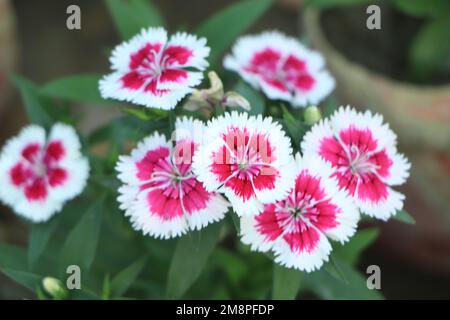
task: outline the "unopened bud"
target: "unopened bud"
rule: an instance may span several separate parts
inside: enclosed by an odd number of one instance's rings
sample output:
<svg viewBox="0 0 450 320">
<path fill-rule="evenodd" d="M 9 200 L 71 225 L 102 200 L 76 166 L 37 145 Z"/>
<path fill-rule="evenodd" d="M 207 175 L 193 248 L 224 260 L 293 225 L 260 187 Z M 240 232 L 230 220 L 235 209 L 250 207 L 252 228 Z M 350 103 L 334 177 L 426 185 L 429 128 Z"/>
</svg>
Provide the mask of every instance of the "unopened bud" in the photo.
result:
<svg viewBox="0 0 450 320">
<path fill-rule="evenodd" d="M 306 124 L 311 126 L 318 122 L 322 117 L 320 109 L 316 106 L 309 106 L 311 107 L 307 107 L 304 113 L 304 119 Z"/>
<path fill-rule="evenodd" d="M 234 108 L 240 107 L 241 108 L 248 111 L 250 110 L 250 105 L 249 101 L 242 96 L 236 92 L 232 91 L 225 93 L 224 99 L 222 103 L 223 106 Z"/>
<path fill-rule="evenodd" d="M 68 290 L 66 289 L 61 281 L 55 278 L 51 277 L 46 277 L 45 279 L 44 277 L 42 284 L 47 294 L 48 294 L 53 298 L 57 300 L 63 300 L 68 298 L 69 294 Z"/>
</svg>

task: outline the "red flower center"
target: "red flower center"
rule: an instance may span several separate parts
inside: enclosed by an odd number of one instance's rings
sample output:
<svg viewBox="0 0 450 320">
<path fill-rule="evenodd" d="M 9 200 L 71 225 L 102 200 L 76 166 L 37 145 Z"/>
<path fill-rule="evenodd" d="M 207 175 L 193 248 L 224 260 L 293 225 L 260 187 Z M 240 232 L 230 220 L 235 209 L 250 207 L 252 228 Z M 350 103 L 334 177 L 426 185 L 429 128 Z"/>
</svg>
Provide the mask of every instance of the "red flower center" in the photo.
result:
<svg viewBox="0 0 450 320">
<path fill-rule="evenodd" d="M 286 92 L 293 92 L 298 90 L 303 91 L 308 91 L 312 89 L 315 83 L 314 79 L 308 71 L 306 61 L 299 58 L 293 55 L 285 55 L 278 51 L 272 48 L 266 48 L 266 49 L 256 52 L 250 61 L 250 64 L 244 69 L 249 72 L 258 75 L 269 85 Z"/>
<path fill-rule="evenodd" d="M 161 95 L 167 92 L 167 89 L 159 89 L 157 84 L 168 82 L 181 82 L 187 78 L 188 74 L 186 70 L 181 69 L 187 62 L 189 58 L 193 55 L 193 52 L 187 48 L 182 46 L 170 46 L 165 49 L 161 43 L 152 44 L 148 43 L 135 53 L 131 54 L 129 66 L 130 71 L 121 78 L 124 88 L 132 90 L 137 90 L 144 88 L 144 92 L 150 92 L 156 95 Z"/>
<path fill-rule="evenodd" d="M 258 231 L 265 236 L 268 240 L 273 241 L 282 236 L 293 252 L 312 251 L 316 248 L 320 237 L 319 232 L 323 232 L 338 225 L 336 216 L 341 210 L 333 204 L 321 186 L 321 182 L 319 178 L 311 176 L 307 171 L 302 171 L 297 178 L 295 186 L 289 195 L 285 200 L 281 201 L 265 206 L 264 211 L 256 217 Z"/>
<path fill-rule="evenodd" d="M 389 174 L 389 170 L 393 163 L 384 149 L 380 150 L 377 147 L 377 142 L 373 137 L 371 131 L 367 129 L 361 130 L 352 126 L 347 129 L 340 131 L 339 135 L 325 138 L 321 141 L 320 154 L 337 169 L 334 175 L 338 180 L 340 187 L 348 190 L 352 196 L 357 196 L 362 199 L 368 199 L 372 201 L 378 201 L 384 199 L 388 196 L 388 191 L 386 185 L 383 181 Z"/>
<path fill-rule="evenodd" d="M 136 163 L 137 171 L 137 177 L 142 183 L 140 187 L 141 192 L 146 192 L 146 198 L 150 211 L 165 220 L 170 220 L 175 218 L 192 214 L 193 212 L 206 208 L 210 195 L 198 181 L 192 173 L 191 166 L 194 144 L 188 141 L 182 141 L 177 143 L 172 154 L 167 147 L 161 147 L 155 150 L 149 151 L 143 159 Z"/>
<path fill-rule="evenodd" d="M 270 165 L 274 162 L 273 151 L 267 136 L 255 133 L 251 133 L 246 130 L 232 128 L 223 136 L 224 144 L 214 155 L 214 159 L 211 168 L 212 172 L 217 176 L 220 182 L 234 190 L 237 195 L 245 199 L 249 199 L 255 194 L 255 190 L 268 189 L 273 189 L 276 176 L 279 172 Z"/>
<path fill-rule="evenodd" d="M 59 166 L 59 162 L 64 158 L 66 151 L 61 141 L 53 141 L 44 147 L 37 143 L 31 143 L 24 147 L 21 153 L 22 157 L 10 171 L 10 177 L 13 184 L 18 188 L 23 188 L 26 198 L 30 201 L 44 201 L 47 197 L 49 188 L 61 187 L 66 181 L 68 177 L 67 171 Z"/>
</svg>

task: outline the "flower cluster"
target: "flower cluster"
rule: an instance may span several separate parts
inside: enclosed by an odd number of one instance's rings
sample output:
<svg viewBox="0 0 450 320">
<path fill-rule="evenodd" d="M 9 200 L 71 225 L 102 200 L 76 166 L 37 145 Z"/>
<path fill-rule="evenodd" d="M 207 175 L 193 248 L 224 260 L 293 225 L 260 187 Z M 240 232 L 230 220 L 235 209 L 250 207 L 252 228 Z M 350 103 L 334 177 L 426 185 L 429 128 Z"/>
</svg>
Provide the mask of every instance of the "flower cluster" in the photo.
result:
<svg viewBox="0 0 450 320">
<path fill-rule="evenodd" d="M 317 122 L 304 137 L 300 145 L 294 146 L 277 119 L 235 111 L 224 113 L 211 119 L 206 123 L 187 116 L 176 118 L 174 134 L 169 138 L 157 132 L 150 133 L 127 155 L 120 156 L 116 168 L 120 182 L 118 202 L 135 229 L 156 238 L 174 238 L 221 220 L 231 209 L 239 216 L 241 227 L 241 240 L 254 250 L 274 253 L 276 263 L 308 272 L 318 269 L 328 260 L 332 247 L 329 240 L 345 243 L 356 231 L 360 213 L 386 220 L 403 208 L 404 196 L 391 187 L 405 183 L 411 164 L 396 150 L 396 136 L 378 114 L 356 112 L 352 107 L 341 107 L 330 118 L 318 121 L 320 113 L 316 107 L 308 117 L 310 124 Z M 163 28 L 149 28 L 114 50 L 111 59 L 113 73 L 103 78 L 98 85 L 104 98 L 113 98 L 153 108 L 174 109 L 185 96 L 191 93 L 184 106 L 185 110 L 211 115 L 228 107 L 240 107 L 248 110 L 251 106 L 245 98 L 234 92 L 225 92 L 220 78 L 213 72 L 209 73 L 212 88 L 200 90 L 194 89 L 202 81 L 209 51 L 205 39 L 184 33 L 178 33 L 169 38 Z M 0 199 L 18 213 L 36 222 L 46 221 L 69 200 L 81 193 L 87 180 L 89 168 L 87 160 L 80 154 L 80 144 L 73 128 L 57 123 L 46 138 L 44 128 L 29 126 L 7 144 L 0 156 Z M 235 71 L 255 88 L 260 89 L 271 99 L 288 101 L 294 108 L 319 103 L 334 89 L 334 80 L 324 68 L 324 60 L 321 55 L 304 47 L 296 40 L 275 32 L 266 32 L 256 36 L 247 36 L 238 40 L 224 64 L 227 69 Z"/>
</svg>

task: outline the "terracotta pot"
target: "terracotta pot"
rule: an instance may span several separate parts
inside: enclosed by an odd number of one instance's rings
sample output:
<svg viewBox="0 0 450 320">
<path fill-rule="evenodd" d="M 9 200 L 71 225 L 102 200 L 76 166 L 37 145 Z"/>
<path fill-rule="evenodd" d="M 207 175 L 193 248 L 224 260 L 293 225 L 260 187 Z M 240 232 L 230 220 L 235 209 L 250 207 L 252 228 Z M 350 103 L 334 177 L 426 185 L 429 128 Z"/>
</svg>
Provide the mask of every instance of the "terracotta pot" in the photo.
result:
<svg viewBox="0 0 450 320">
<path fill-rule="evenodd" d="M 320 12 L 310 8 L 305 11 L 305 26 L 313 45 L 326 56 L 328 65 L 337 81 L 337 94 L 345 103 L 352 104 L 356 107 L 364 108 L 368 107 L 383 114 L 386 119 L 398 134 L 400 143 L 405 146 L 424 149 L 433 148 L 450 152 L 450 84 L 439 86 L 420 86 L 396 81 L 368 69 L 349 60 L 334 48 L 326 38 L 320 24 Z"/>
<path fill-rule="evenodd" d="M 450 100 L 450 84 L 436 87 L 428 87 L 399 82 L 369 70 L 364 66 L 353 62 L 333 47 L 325 36 L 320 23 L 320 12 L 307 8 L 304 18 L 305 26 L 313 46 L 325 55 L 328 67 L 336 78 L 337 86 L 337 96 L 343 105 L 349 104 L 362 109 L 369 108 L 382 114 L 398 136 L 401 150 L 406 153 L 412 164 L 411 175 L 407 185 L 402 188 L 407 198 L 405 205 L 407 211 L 416 218 L 417 224 L 413 227 L 394 222 L 384 225 L 382 236 L 379 242 L 384 251 L 409 260 L 438 272 L 450 274 Z"/>
<path fill-rule="evenodd" d="M 9 75 L 15 66 L 17 53 L 15 39 L 15 21 L 10 1 L 8 0 L 0 0 L 0 114 L 5 110 L 5 103 L 8 98 L 11 91 L 10 85 L 8 79 Z"/>
</svg>

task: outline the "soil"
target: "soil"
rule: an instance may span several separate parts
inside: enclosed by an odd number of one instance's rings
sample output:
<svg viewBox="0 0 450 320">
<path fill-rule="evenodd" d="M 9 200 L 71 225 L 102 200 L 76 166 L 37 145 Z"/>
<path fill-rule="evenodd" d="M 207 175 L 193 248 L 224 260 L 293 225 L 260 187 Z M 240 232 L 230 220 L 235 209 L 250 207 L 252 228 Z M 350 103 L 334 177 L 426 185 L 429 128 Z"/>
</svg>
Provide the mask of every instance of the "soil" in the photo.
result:
<svg viewBox="0 0 450 320">
<path fill-rule="evenodd" d="M 366 22 L 369 15 L 366 12 L 366 6 L 349 6 L 327 10 L 322 14 L 321 19 L 325 34 L 332 45 L 350 60 L 363 65 L 373 71 L 386 75 L 390 78 L 404 82 L 410 82 L 408 63 L 408 52 L 413 39 L 426 21 L 406 15 L 394 9 L 388 4 L 381 4 L 381 30 L 369 30 L 366 26 Z M 443 68 L 426 80 L 426 84 L 445 84 L 450 83 L 450 69 Z"/>
</svg>

